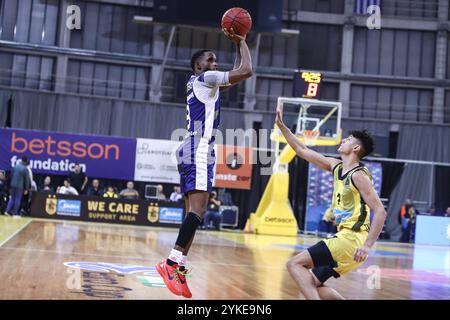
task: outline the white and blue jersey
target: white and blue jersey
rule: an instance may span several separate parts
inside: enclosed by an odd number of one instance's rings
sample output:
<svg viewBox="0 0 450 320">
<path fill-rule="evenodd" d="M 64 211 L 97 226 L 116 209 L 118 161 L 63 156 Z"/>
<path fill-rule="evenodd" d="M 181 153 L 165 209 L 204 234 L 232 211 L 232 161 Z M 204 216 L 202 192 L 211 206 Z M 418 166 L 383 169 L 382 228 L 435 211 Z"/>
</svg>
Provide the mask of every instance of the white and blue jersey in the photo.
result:
<svg viewBox="0 0 450 320">
<path fill-rule="evenodd" d="M 214 150 L 215 132 L 219 125 L 220 119 L 220 87 L 229 85 L 229 72 L 207 71 L 197 76 L 193 75 L 187 83 L 187 126 L 188 134 L 177 150 L 178 166 L 178 170 L 180 174 L 180 181 L 181 191 L 184 193 L 194 190 L 211 191 L 214 172 L 215 157 Z"/>
</svg>

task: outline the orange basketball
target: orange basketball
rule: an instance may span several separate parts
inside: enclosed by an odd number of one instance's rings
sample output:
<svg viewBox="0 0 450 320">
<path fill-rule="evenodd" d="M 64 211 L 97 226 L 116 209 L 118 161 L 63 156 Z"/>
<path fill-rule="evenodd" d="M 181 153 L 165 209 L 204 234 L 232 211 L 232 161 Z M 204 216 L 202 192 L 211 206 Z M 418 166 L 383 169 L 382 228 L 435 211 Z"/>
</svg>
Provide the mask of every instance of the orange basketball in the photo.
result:
<svg viewBox="0 0 450 320">
<path fill-rule="evenodd" d="M 252 20 L 250 15 L 247 10 L 237 7 L 233 7 L 228 10 L 224 13 L 222 17 L 221 24 L 222 28 L 229 30 L 229 29 L 233 28 L 234 32 L 239 35 L 243 36 L 247 34 L 250 30 L 252 25 Z"/>
</svg>

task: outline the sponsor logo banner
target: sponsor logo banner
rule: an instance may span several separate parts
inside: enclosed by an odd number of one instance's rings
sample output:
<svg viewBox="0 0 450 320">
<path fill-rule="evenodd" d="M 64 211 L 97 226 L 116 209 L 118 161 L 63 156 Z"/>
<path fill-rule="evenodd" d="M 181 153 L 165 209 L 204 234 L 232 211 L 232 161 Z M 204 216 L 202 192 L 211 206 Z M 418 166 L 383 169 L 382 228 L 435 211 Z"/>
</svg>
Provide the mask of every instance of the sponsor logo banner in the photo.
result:
<svg viewBox="0 0 450 320">
<path fill-rule="evenodd" d="M 79 163 L 86 174 L 100 178 L 123 179 L 134 179 L 134 168 L 128 164 L 135 162 L 136 139 L 115 137 L 71 134 L 30 130 L 8 129 L 0 129 L 0 155 L 0 169 L 10 170 L 22 156 L 27 156 L 30 162 L 31 169 L 36 173 L 47 174 L 64 175 L 73 170 L 75 163 Z"/>
<path fill-rule="evenodd" d="M 161 207 L 159 211 L 159 220 L 160 222 L 169 223 L 181 224 L 183 217 L 183 209 L 181 208 L 177 208 Z"/>
<path fill-rule="evenodd" d="M 57 206 L 56 213 L 57 215 L 68 216 L 75 216 L 79 217 L 81 212 L 81 201 L 77 200 L 72 200 L 61 199 L 57 200 Z"/>
<path fill-rule="evenodd" d="M 252 149 L 250 148 L 234 146 L 218 145 L 218 152 L 216 169 L 214 186 L 217 187 L 227 188 L 244 189 L 250 190 L 251 186 L 252 166 Z"/>
<path fill-rule="evenodd" d="M 168 140 L 148 139 L 144 139 L 138 138 L 136 146 L 135 167 L 135 173 L 134 180 L 141 181 L 171 183 L 178 184 L 180 179 L 177 167 L 176 152 L 180 142 Z"/>
</svg>

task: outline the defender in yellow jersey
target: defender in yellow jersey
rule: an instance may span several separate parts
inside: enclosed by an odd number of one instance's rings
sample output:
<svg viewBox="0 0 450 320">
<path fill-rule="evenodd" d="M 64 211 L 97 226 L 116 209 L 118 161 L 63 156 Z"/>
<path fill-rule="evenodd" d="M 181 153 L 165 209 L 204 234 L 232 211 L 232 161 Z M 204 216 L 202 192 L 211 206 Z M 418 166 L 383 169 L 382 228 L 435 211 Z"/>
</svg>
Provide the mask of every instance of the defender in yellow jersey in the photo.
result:
<svg viewBox="0 0 450 320">
<path fill-rule="evenodd" d="M 387 213 L 373 187 L 371 175 L 367 168 L 360 164 L 360 160 L 373 151 L 373 138 L 365 131 L 353 131 L 347 138 L 343 139 L 338 149 L 342 160 L 326 157 L 306 147 L 285 125 L 282 120 L 282 109 L 277 109 L 276 123 L 285 137 L 288 144 L 293 148 L 297 155 L 327 171 L 332 171 L 334 178 L 334 189 L 332 203 L 332 207 L 338 232 L 334 237 L 321 241 L 287 261 L 287 270 L 296 282 L 300 290 L 306 299 L 344 299 L 337 291 L 323 284 L 331 277 L 337 278 L 355 269 L 366 260 L 370 249 L 378 238 L 382 230 Z M 372 225 L 370 221 L 370 208 L 374 214 Z"/>
<path fill-rule="evenodd" d="M 342 175 L 343 169 L 343 163 L 341 162 L 336 165 L 332 170 L 334 179 L 333 206 L 333 211 L 338 227 L 338 231 L 341 231 L 344 227 L 356 231 L 370 231 L 370 209 L 361 196 L 358 189 L 354 183 L 352 177 L 355 172 L 362 171 L 372 180 L 372 177 L 367 168 L 360 164 L 346 173 L 345 175 Z"/>
</svg>

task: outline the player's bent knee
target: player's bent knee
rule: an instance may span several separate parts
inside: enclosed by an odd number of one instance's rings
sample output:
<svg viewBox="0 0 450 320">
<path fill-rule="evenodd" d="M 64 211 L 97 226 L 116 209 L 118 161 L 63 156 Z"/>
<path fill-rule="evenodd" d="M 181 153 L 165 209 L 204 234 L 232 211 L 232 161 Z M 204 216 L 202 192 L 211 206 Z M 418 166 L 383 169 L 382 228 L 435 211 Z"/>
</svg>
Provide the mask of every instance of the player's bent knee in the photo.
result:
<svg viewBox="0 0 450 320">
<path fill-rule="evenodd" d="M 293 270 L 291 269 L 300 266 L 308 268 L 312 268 L 313 266 L 312 259 L 308 251 L 306 250 L 300 253 L 287 261 L 286 266 L 288 270 Z"/>
<path fill-rule="evenodd" d="M 312 268 L 313 266 L 313 261 L 311 256 L 308 250 L 303 250 L 298 256 L 297 255 L 298 259 L 297 263 L 307 268 Z"/>
<path fill-rule="evenodd" d="M 294 268 L 295 264 L 293 261 L 292 257 L 291 259 L 289 259 L 286 263 L 286 267 L 289 272 L 292 272 L 290 271 Z"/>
</svg>

